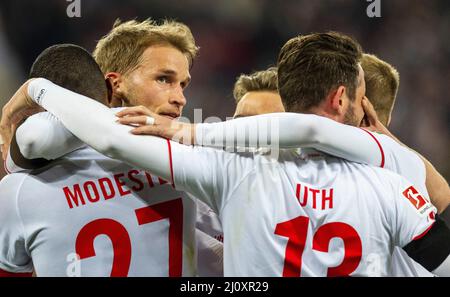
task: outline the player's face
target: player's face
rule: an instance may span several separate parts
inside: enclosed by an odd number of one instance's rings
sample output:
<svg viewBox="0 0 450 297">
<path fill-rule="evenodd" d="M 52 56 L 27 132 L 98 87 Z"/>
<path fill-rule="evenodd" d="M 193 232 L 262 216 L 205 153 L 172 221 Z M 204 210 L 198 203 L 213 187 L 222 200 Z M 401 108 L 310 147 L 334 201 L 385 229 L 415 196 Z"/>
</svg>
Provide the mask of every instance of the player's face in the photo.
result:
<svg viewBox="0 0 450 297">
<path fill-rule="evenodd" d="M 346 113 L 345 112 L 343 123 L 354 126 L 360 126 L 364 116 L 364 111 L 362 105 L 362 101 L 365 95 L 365 85 L 364 74 L 363 70 L 361 66 L 359 66 L 359 73 L 358 80 L 359 84 L 356 90 L 356 95 L 355 100 L 348 100 L 348 105 Z"/>
<path fill-rule="evenodd" d="M 186 99 L 184 95 L 184 91 L 190 81 L 189 65 L 187 57 L 177 49 L 171 46 L 165 45 L 159 45 L 157 46 L 151 46 L 145 50 L 141 57 L 140 62 L 138 67 L 129 73 L 123 76 L 122 91 L 122 96 L 125 106 L 134 106 L 141 105 L 160 115 L 173 119 L 180 116 L 183 108 L 186 104 Z"/>
<path fill-rule="evenodd" d="M 269 113 L 280 112 L 284 112 L 284 108 L 281 99 L 280 95 L 276 92 L 264 91 L 253 91 L 245 94 L 241 99 L 237 105 L 235 113 L 234 118 L 251 116 L 256 115 Z"/>
</svg>

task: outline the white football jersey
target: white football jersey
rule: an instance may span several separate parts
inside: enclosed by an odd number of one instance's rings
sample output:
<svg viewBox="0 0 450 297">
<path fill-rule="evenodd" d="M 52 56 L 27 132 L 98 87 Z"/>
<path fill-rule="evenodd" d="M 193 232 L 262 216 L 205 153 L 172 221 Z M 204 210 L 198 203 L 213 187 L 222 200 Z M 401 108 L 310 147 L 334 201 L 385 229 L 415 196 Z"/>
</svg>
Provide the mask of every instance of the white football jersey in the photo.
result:
<svg viewBox="0 0 450 297">
<path fill-rule="evenodd" d="M 224 232 L 224 276 L 388 276 L 394 246 L 402 247 L 429 230 L 434 221 L 435 209 L 423 195 L 409 182 L 400 176 L 387 170 L 345 161 L 311 150 L 303 154 L 298 151 L 282 151 L 276 163 L 267 156 L 256 154 L 233 154 L 218 150 L 188 147 L 172 144 L 173 177 L 176 187 L 188 191 L 209 204 L 220 215 Z"/>
<path fill-rule="evenodd" d="M 81 148 L 88 147 L 66 129 L 58 119 L 48 112 L 41 112 L 30 117 L 16 130 L 16 139 L 20 150 L 28 159 L 39 158 L 43 158 L 51 160 L 59 158 Z M 223 239 L 223 234 L 221 224 L 217 215 L 204 203 L 191 196 L 197 203 L 197 215 L 196 228 L 202 232 L 196 232 L 197 254 L 197 272 L 199 276 L 219 276 L 223 275 L 223 270 L 222 259 L 214 252 L 222 245 Z M 28 173 L 32 171 L 19 167 L 12 159 L 9 151 L 4 165 L 8 173 L 15 173 L 19 172 Z M 116 113 L 124 108 L 112 108 Z"/>
<path fill-rule="evenodd" d="M 429 198 L 426 186 L 426 171 L 424 163 L 420 157 L 412 150 L 400 144 L 393 139 L 383 134 L 375 133 L 371 132 L 371 134 L 377 138 L 375 140 L 379 146 L 382 157 L 382 163 L 380 167 L 388 169 L 404 177 L 413 183 L 422 194 Z"/>
<path fill-rule="evenodd" d="M 373 139 L 379 144 L 380 151 L 382 155 L 382 167 L 390 170 L 401 175 L 414 184 L 419 192 L 427 198 L 429 198 L 428 192 L 426 186 L 426 171 L 424 163 L 417 154 L 410 149 L 401 145 L 391 138 L 385 135 L 376 133 L 372 133 L 376 138 Z M 430 277 L 435 276 L 409 257 L 403 249 L 396 247 L 394 250 L 389 276 L 416 277 Z"/>
<path fill-rule="evenodd" d="M 197 214 L 196 227 L 203 232 L 207 234 L 215 239 L 220 242 L 223 242 L 223 234 L 222 225 L 218 216 L 208 205 L 195 197 L 190 195 L 194 199 L 196 200 L 197 204 Z"/>
<path fill-rule="evenodd" d="M 198 276 L 205 277 L 223 277 L 223 234 L 222 225 L 218 216 L 207 204 L 198 199 L 193 196 L 190 196 L 194 198 L 197 204 L 197 215 L 196 226 L 197 230 L 196 235 L 197 243 L 198 263 L 197 268 L 198 272 Z"/>
<path fill-rule="evenodd" d="M 197 264 L 195 238 L 196 203 L 184 193 L 176 191 L 170 183 L 148 173 L 102 155 L 90 148 L 84 148 L 55 161 L 51 166 L 32 175 L 21 173 L 8 175 L 0 184 L 0 217 L 2 228 L 0 228 L 0 269 L 10 272 L 29 272 L 34 268 L 38 276 L 195 276 Z"/>
</svg>

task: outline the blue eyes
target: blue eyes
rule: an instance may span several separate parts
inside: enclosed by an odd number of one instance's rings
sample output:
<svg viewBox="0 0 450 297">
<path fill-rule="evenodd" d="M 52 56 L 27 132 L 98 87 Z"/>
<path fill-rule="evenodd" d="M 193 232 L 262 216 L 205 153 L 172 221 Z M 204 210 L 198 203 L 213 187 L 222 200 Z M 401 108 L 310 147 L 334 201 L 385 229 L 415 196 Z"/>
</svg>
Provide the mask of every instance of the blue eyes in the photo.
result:
<svg viewBox="0 0 450 297">
<path fill-rule="evenodd" d="M 157 78 L 158 82 L 165 83 L 169 83 L 169 81 L 168 77 L 159 77 Z"/>
<path fill-rule="evenodd" d="M 157 81 L 160 83 L 165 84 L 169 84 L 173 83 L 173 81 L 170 77 L 164 76 L 160 76 L 162 77 L 157 77 Z M 188 83 L 183 82 L 181 83 L 180 84 L 181 88 L 184 89 L 186 88 L 187 84 Z"/>
</svg>

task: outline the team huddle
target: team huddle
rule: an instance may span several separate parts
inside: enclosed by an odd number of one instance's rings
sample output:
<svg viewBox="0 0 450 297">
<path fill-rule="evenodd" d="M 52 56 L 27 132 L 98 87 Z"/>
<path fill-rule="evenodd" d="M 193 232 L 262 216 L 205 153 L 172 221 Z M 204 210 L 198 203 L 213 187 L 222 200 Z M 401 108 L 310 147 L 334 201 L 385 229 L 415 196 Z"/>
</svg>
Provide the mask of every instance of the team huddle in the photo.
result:
<svg viewBox="0 0 450 297">
<path fill-rule="evenodd" d="M 189 28 L 178 21 L 115 22 L 111 31 L 98 42 L 92 55 L 81 47 L 69 43 L 50 46 L 38 56 L 30 71 L 30 77 L 3 108 L 0 130 L 4 163 L 8 174 L 0 183 L 0 276 L 268 276 L 450 276 L 450 230 L 441 217 L 450 203 L 450 186 L 429 161 L 394 137 L 388 130 L 399 84 L 399 75 L 393 66 L 373 55 L 364 53 L 357 41 L 341 33 L 329 32 L 297 36 L 287 41 L 280 51 L 276 67 L 238 77 L 233 92 L 237 104 L 234 119 L 225 122 L 191 124 L 177 121 L 187 101 L 184 92 L 191 80 L 190 71 L 199 49 Z"/>
</svg>

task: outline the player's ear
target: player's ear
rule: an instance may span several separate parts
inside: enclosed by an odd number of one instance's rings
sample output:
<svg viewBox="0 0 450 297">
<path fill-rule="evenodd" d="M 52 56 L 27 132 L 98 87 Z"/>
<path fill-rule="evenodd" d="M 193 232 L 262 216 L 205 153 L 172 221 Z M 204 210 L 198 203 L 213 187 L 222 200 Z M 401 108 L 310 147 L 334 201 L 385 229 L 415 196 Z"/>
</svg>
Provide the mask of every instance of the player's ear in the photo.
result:
<svg viewBox="0 0 450 297">
<path fill-rule="evenodd" d="M 329 108 L 330 108 L 332 113 L 339 116 L 340 115 L 344 113 L 345 109 L 346 91 L 345 93 L 346 89 L 345 87 L 341 85 L 336 89 L 330 92 L 330 93 L 327 98 Z"/>
<path fill-rule="evenodd" d="M 116 90 L 114 89 L 120 88 L 120 87 L 122 80 L 122 76 L 120 73 L 114 72 L 109 72 L 105 74 L 105 79 L 110 81 L 110 82 L 112 86 L 114 91 Z"/>
<path fill-rule="evenodd" d="M 109 78 L 105 78 L 105 81 L 107 89 L 107 101 L 108 105 L 111 105 L 112 100 L 113 96 L 112 97 L 113 91 L 113 89 L 111 80 Z"/>
<path fill-rule="evenodd" d="M 113 72 L 109 72 L 105 75 L 105 79 L 108 90 L 108 105 L 111 107 L 121 107 L 122 105 L 122 100 L 119 98 L 122 98 L 122 91 L 121 87 L 122 77 L 120 73 Z"/>
</svg>

